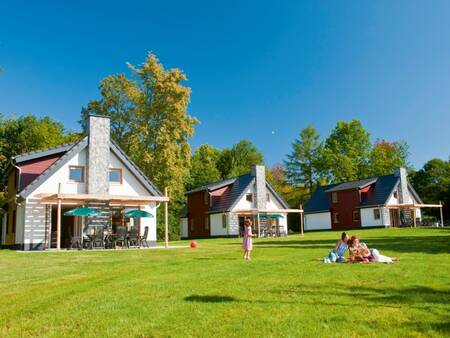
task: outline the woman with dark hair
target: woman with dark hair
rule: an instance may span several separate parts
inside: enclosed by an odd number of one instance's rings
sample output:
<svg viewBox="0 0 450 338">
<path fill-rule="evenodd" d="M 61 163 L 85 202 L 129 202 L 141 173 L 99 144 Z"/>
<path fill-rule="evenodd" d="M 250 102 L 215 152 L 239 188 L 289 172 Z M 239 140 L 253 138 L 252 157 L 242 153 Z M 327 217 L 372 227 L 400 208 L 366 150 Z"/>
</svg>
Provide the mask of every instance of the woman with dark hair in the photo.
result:
<svg viewBox="0 0 450 338">
<path fill-rule="evenodd" d="M 395 257 L 391 257 L 385 256 L 380 254 L 378 250 L 373 248 L 369 249 L 364 242 L 360 242 L 358 236 L 352 236 L 349 242 L 350 260 L 353 261 L 358 261 L 364 263 L 374 262 L 385 263 L 393 263 L 399 260 Z"/>
<path fill-rule="evenodd" d="M 324 258 L 324 263 L 344 262 L 346 261 L 345 254 L 346 250 L 347 252 L 349 237 L 344 231 L 341 235 L 341 239 L 337 242 L 334 249 L 330 250 L 328 257 Z"/>
</svg>

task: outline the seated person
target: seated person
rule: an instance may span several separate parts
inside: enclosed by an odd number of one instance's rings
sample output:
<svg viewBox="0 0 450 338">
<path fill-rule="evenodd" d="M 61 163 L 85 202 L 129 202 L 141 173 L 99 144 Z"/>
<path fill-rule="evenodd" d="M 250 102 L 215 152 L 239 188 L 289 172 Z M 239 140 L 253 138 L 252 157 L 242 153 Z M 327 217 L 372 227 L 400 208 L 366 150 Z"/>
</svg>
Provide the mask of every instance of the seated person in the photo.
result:
<svg viewBox="0 0 450 338">
<path fill-rule="evenodd" d="M 349 241 L 350 261 L 357 261 L 365 263 L 372 262 L 392 263 L 398 260 L 398 258 L 385 256 L 380 254 L 378 250 L 373 248 L 370 250 L 364 242 L 360 242 L 357 236 L 353 236 Z"/>
<path fill-rule="evenodd" d="M 347 244 L 349 237 L 344 231 L 341 235 L 341 240 L 337 241 L 336 245 L 334 249 L 330 250 L 328 257 L 324 258 L 324 263 L 341 262 L 346 262 L 345 253 L 346 252 L 348 247 Z"/>
</svg>

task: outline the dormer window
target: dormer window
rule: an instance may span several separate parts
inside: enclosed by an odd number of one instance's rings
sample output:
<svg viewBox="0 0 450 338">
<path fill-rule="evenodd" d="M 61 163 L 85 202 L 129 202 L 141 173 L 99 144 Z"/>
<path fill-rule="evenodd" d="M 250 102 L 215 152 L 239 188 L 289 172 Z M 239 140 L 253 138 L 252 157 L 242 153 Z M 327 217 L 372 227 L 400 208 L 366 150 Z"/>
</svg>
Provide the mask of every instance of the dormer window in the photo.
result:
<svg viewBox="0 0 450 338">
<path fill-rule="evenodd" d="M 393 192 L 393 197 L 397 199 L 398 197 L 398 192 L 396 191 Z"/>
<path fill-rule="evenodd" d="M 84 182 L 84 167 L 82 166 L 69 166 L 69 181 L 74 182 L 80 183 Z"/>
<path fill-rule="evenodd" d="M 251 202 L 253 202 L 253 195 L 252 193 L 248 193 L 247 195 L 246 193 L 246 201 Z"/>
<path fill-rule="evenodd" d="M 122 182 L 122 169 L 118 168 L 110 168 L 109 171 L 109 182 L 121 184 Z"/>
</svg>

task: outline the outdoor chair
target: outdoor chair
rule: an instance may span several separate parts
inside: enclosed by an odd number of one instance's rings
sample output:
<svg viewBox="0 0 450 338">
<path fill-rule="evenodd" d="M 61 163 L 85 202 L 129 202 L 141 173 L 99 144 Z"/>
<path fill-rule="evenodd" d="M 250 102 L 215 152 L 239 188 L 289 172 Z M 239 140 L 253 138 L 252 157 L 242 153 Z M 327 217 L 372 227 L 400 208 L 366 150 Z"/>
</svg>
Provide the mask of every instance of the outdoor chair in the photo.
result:
<svg viewBox="0 0 450 338">
<path fill-rule="evenodd" d="M 149 229 L 149 228 L 147 225 L 144 229 L 144 233 L 141 237 L 141 235 L 138 237 L 139 243 L 140 246 L 145 247 L 149 247 L 147 240 Z"/>
<path fill-rule="evenodd" d="M 118 226 L 116 230 L 116 236 L 114 241 L 114 245 L 116 248 L 119 243 L 121 247 L 122 248 L 127 247 L 127 231 L 126 227 L 122 226 Z"/>
<path fill-rule="evenodd" d="M 97 227 L 95 230 L 94 239 L 93 237 L 92 244 L 92 248 L 97 248 L 95 249 L 102 248 L 103 250 L 104 246 L 104 231 L 103 227 Z"/>
<path fill-rule="evenodd" d="M 82 248 L 82 240 L 81 236 L 71 236 L 70 245 L 69 249 L 73 249 L 75 248 L 81 250 Z"/>
<path fill-rule="evenodd" d="M 93 235 L 95 232 L 95 228 L 91 226 L 88 226 L 86 230 L 87 235 L 83 235 L 83 248 L 86 249 L 90 249 L 94 248 L 92 247 L 93 241 L 92 242 L 93 236 Z"/>
<path fill-rule="evenodd" d="M 128 237 L 128 247 L 140 247 L 139 242 L 139 236 L 138 231 L 137 229 L 133 227 L 129 232 Z"/>
</svg>

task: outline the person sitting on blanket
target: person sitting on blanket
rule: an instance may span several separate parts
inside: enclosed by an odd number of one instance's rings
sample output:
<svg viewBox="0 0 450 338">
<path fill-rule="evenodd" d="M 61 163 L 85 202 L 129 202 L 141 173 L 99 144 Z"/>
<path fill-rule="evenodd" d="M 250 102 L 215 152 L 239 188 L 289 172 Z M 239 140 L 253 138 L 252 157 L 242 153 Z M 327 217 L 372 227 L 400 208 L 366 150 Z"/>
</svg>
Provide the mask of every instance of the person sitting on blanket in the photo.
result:
<svg viewBox="0 0 450 338">
<path fill-rule="evenodd" d="M 355 262 L 369 263 L 370 262 L 392 263 L 399 260 L 397 258 L 385 256 L 380 254 L 378 250 L 373 248 L 369 249 L 364 242 L 360 242 L 358 236 L 352 236 L 349 242 L 350 261 Z"/>
<path fill-rule="evenodd" d="M 341 239 L 337 242 L 335 248 L 329 251 L 329 255 L 325 258 L 323 259 L 324 263 L 341 262 L 346 262 L 345 253 L 347 251 L 348 247 L 347 243 L 349 239 L 349 237 L 344 231 L 341 235 Z"/>
</svg>

